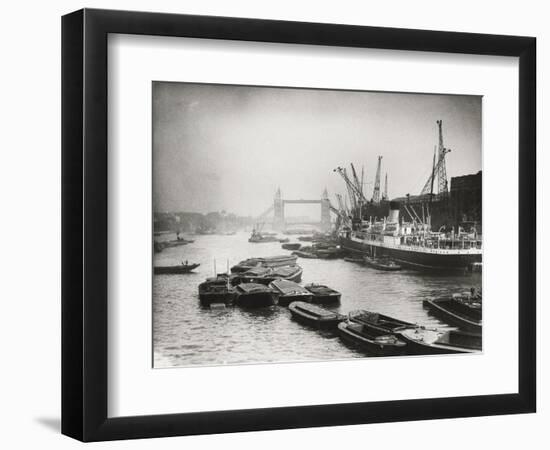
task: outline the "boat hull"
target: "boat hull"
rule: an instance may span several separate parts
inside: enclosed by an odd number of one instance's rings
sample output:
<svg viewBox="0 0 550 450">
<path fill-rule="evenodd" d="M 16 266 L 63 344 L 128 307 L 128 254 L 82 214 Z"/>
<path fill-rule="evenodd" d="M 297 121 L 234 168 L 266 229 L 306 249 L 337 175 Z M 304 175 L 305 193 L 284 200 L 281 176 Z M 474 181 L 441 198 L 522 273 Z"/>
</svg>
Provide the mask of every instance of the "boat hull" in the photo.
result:
<svg viewBox="0 0 550 450">
<path fill-rule="evenodd" d="M 278 297 L 276 293 L 271 291 L 267 292 L 263 290 L 262 292 L 244 293 L 238 293 L 235 300 L 235 304 L 241 307 L 246 308 L 255 308 L 271 306 L 277 304 L 277 299 Z"/>
<path fill-rule="evenodd" d="M 259 266 L 264 267 L 273 268 L 291 265 L 295 264 L 297 260 L 297 257 L 293 255 L 286 255 L 281 257 L 273 258 L 252 258 L 248 260 L 242 261 L 238 264 L 232 267 L 231 268 L 231 273 L 242 273 Z"/>
<path fill-rule="evenodd" d="M 453 310 L 449 306 L 451 305 L 447 301 L 429 300 L 423 300 L 423 307 L 429 310 L 430 314 L 442 320 L 448 324 L 456 326 L 463 330 L 481 334 L 482 330 L 482 320 L 464 315 L 462 311 Z"/>
<path fill-rule="evenodd" d="M 190 273 L 201 264 L 193 264 L 186 266 L 181 265 L 179 266 L 158 266 L 154 267 L 154 274 L 185 274 Z"/>
<path fill-rule="evenodd" d="M 420 270 L 430 270 L 453 271 L 458 270 L 465 271 L 472 263 L 481 262 L 482 258 L 481 253 L 456 253 L 446 252 L 442 250 L 441 253 L 433 252 L 426 252 L 402 249 L 371 244 L 365 241 L 359 241 L 345 237 L 340 237 L 340 245 L 348 252 L 365 256 L 385 256 L 393 260 L 400 265 L 410 268 Z"/>
<path fill-rule="evenodd" d="M 392 317 L 377 313 L 373 313 L 368 311 L 362 311 L 362 314 L 352 315 L 350 313 L 350 321 L 363 325 L 365 329 L 375 334 L 394 334 L 398 331 L 408 328 L 414 328 L 416 325 L 412 323 L 396 319 Z"/>
<path fill-rule="evenodd" d="M 289 310 L 293 319 L 302 324 L 313 328 L 327 330 L 335 330 L 340 322 L 344 321 L 344 317 L 335 313 L 328 317 L 321 317 L 300 308 L 298 302 L 293 302 L 289 304 Z"/>
<path fill-rule="evenodd" d="M 399 356 L 405 354 L 406 345 L 402 342 L 398 340 L 399 344 L 390 344 L 378 343 L 373 339 L 367 337 L 358 331 L 360 325 L 354 326 L 346 322 L 342 322 L 338 326 L 339 335 L 342 340 L 351 345 L 365 352 L 370 355 L 379 356 Z"/>
<path fill-rule="evenodd" d="M 310 303 L 323 304 L 336 304 L 340 303 L 341 293 L 329 288 L 325 286 L 313 285 L 306 285 L 305 287 L 313 296 Z"/>
<path fill-rule="evenodd" d="M 407 335 L 407 331 L 395 334 L 406 343 L 406 352 L 410 355 L 430 355 L 453 354 L 473 353 L 479 351 L 480 349 L 461 347 L 457 345 L 433 343 L 427 343 L 420 340 L 413 339 Z"/>
<path fill-rule="evenodd" d="M 271 275 L 260 276 L 248 275 L 244 274 L 240 276 L 239 275 L 234 278 L 238 279 L 240 283 L 257 283 L 261 284 L 268 285 L 275 280 L 279 279 L 283 279 L 288 281 L 292 281 L 298 283 L 302 280 L 303 268 L 297 266 L 296 271 L 287 276 L 275 274 Z"/>
<path fill-rule="evenodd" d="M 217 303 L 222 303 L 228 306 L 234 304 L 236 296 L 236 292 L 232 289 L 228 289 L 220 287 L 216 289 L 199 289 L 199 299 L 202 306 L 208 307 L 212 304 Z"/>
<path fill-rule="evenodd" d="M 281 306 L 287 306 L 291 303 L 296 301 L 311 302 L 312 296 L 312 294 L 287 294 L 285 295 L 280 295 L 278 298 L 278 305 Z"/>
<path fill-rule="evenodd" d="M 301 245 L 300 243 L 283 243 L 281 247 L 286 250 L 300 250 L 298 249 L 302 246 Z"/>
</svg>

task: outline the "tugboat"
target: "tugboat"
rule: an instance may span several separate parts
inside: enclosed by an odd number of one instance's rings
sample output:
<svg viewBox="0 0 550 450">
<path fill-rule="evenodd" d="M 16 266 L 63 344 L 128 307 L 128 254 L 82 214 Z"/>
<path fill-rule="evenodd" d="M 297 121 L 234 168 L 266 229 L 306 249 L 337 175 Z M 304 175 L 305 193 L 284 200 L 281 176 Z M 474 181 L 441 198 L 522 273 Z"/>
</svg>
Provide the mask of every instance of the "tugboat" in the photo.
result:
<svg viewBox="0 0 550 450">
<path fill-rule="evenodd" d="M 186 262 L 180 265 L 170 266 L 154 266 L 154 274 L 186 274 L 191 272 L 195 269 L 201 265 L 199 263 L 195 264 L 188 264 L 186 260 Z"/>
<path fill-rule="evenodd" d="M 252 233 L 249 239 L 248 238 L 248 242 L 255 243 L 259 243 L 276 242 L 279 240 L 278 239 L 274 233 L 262 233 L 261 230 L 261 226 L 259 223 L 252 231 Z"/>
<path fill-rule="evenodd" d="M 188 240 L 180 236 L 180 232 L 176 232 L 176 240 L 164 241 L 163 244 L 164 248 L 175 247 L 189 244 L 194 242 L 194 240 Z"/>
<path fill-rule="evenodd" d="M 473 353 L 481 350 L 481 336 L 476 334 L 460 332 L 455 330 L 444 332 L 437 330 L 432 330 L 421 327 L 409 328 L 396 333 L 399 338 L 407 343 L 407 353 L 413 355 L 440 354 Z"/>
<path fill-rule="evenodd" d="M 333 329 L 337 327 L 339 323 L 345 320 L 345 316 L 312 304 L 300 301 L 295 301 L 289 304 L 289 309 L 293 319 L 310 326 L 320 329 Z"/>
<path fill-rule="evenodd" d="M 327 304 L 336 303 L 340 303 L 341 293 L 324 285 L 316 284 L 311 283 L 305 286 L 306 289 L 313 294 L 312 303 Z"/>
<path fill-rule="evenodd" d="M 341 339 L 371 355 L 380 356 L 394 356 L 405 354 L 406 343 L 392 334 L 387 334 L 382 332 L 378 332 L 369 328 L 362 324 L 349 321 L 342 322 L 338 325 L 339 333 Z"/>
<path fill-rule="evenodd" d="M 207 279 L 203 283 L 199 284 L 198 290 L 199 292 L 199 299 L 202 306 L 208 307 L 212 304 L 218 303 L 219 304 L 223 303 L 227 306 L 232 305 L 236 297 L 237 291 L 230 283 L 230 278 L 220 274 L 219 276 Z"/>
<path fill-rule="evenodd" d="M 279 293 L 278 302 L 279 306 L 288 306 L 291 302 L 298 301 L 303 301 L 307 302 L 311 301 L 313 294 L 303 287 L 295 282 L 281 279 L 272 281 L 272 282 L 268 285 Z"/>
<path fill-rule="evenodd" d="M 235 302 L 237 305 L 245 308 L 254 308 L 275 305 L 278 297 L 277 292 L 273 289 L 265 285 L 256 283 L 240 283 L 236 288 L 237 296 Z"/>
</svg>

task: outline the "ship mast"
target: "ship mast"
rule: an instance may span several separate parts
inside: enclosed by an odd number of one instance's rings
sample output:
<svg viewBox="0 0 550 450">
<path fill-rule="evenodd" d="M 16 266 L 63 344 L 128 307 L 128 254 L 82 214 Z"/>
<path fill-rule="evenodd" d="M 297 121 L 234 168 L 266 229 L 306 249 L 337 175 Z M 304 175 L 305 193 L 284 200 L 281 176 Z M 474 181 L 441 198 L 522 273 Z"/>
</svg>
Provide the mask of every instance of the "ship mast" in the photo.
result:
<svg viewBox="0 0 550 450">
<path fill-rule="evenodd" d="M 378 160 L 374 189 L 373 193 L 373 197 L 372 199 L 375 204 L 379 204 L 380 202 L 380 180 L 381 164 L 382 156 L 378 156 Z"/>
</svg>

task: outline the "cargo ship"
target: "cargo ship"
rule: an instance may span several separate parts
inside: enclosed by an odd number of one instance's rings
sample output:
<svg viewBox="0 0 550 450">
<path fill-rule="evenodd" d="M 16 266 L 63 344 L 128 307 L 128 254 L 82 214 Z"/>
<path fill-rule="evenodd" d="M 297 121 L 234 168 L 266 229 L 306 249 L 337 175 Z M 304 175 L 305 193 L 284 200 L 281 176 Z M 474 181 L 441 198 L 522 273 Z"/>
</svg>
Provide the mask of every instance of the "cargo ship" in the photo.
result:
<svg viewBox="0 0 550 450">
<path fill-rule="evenodd" d="M 343 227 L 339 233 L 340 245 L 349 254 L 374 257 L 387 257 L 401 265 L 412 269 L 441 270 L 465 270 L 474 263 L 482 262 L 482 243 L 475 230 L 463 230 L 460 226 L 457 230 L 432 232 L 429 217 L 427 224 L 421 221 L 405 222 L 399 218 L 399 203 L 391 201 L 389 215 L 381 221 L 376 222 L 363 220 L 354 222 L 351 227 Z"/>
</svg>

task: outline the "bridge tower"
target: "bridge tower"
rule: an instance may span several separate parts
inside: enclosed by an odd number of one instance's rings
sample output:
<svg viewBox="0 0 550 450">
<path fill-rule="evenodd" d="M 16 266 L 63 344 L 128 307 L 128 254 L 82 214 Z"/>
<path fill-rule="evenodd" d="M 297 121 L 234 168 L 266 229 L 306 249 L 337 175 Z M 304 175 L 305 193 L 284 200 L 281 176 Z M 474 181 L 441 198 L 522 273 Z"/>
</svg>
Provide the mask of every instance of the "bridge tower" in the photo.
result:
<svg viewBox="0 0 550 450">
<path fill-rule="evenodd" d="M 285 228 L 284 207 L 284 203 L 282 199 L 280 188 L 278 188 L 275 195 L 274 200 L 274 205 L 273 210 L 274 214 L 273 225 L 273 229 L 277 231 L 283 231 Z"/>
<path fill-rule="evenodd" d="M 327 189 L 325 188 L 322 195 L 321 204 L 321 229 L 323 232 L 327 232 L 331 230 L 330 202 L 328 194 Z"/>
</svg>

